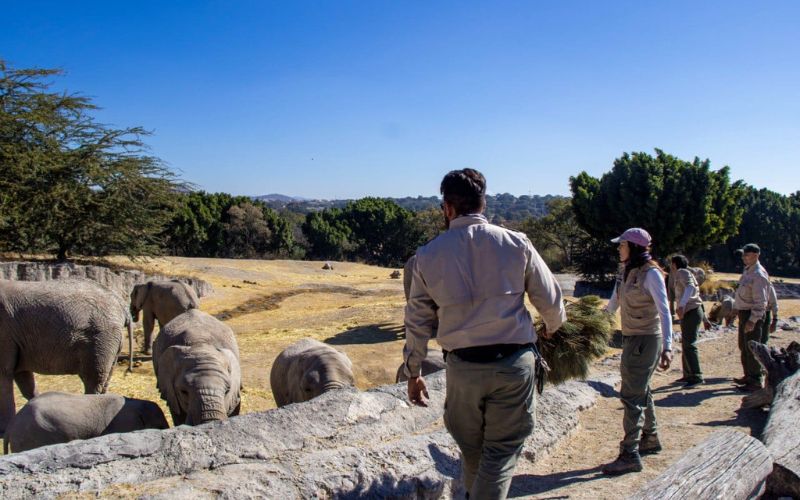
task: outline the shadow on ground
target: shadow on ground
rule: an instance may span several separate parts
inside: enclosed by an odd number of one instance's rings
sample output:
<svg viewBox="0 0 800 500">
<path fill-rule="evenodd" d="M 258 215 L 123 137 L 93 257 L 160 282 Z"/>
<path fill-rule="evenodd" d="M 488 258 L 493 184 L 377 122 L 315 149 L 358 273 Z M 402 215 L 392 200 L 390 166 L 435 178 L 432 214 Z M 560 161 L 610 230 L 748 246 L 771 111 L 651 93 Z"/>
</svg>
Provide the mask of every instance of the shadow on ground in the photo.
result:
<svg viewBox="0 0 800 500">
<path fill-rule="evenodd" d="M 653 393 L 661 395 L 669 393 L 666 397 L 655 401 L 655 405 L 659 407 L 690 407 L 699 406 L 704 400 L 720 396 L 740 395 L 744 396 L 746 394 L 739 391 L 731 385 L 731 380 L 727 378 L 711 378 L 706 380 L 704 384 L 698 385 L 690 388 L 686 388 L 681 384 L 674 383 L 670 385 L 662 387 L 653 391 Z"/>
<path fill-rule="evenodd" d="M 769 416 L 769 411 L 760 408 L 746 409 L 739 408 L 736 412 L 735 417 L 727 420 L 721 420 L 698 423 L 697 425 L 716 427 L 749 427 L 751 436 L 759 439 L 764 429 Z"/>
<path fill-rule="evenodd" d="M 395 323 L 383 323 L 356 327 L 337 334 L 324 340 L 325 343 L 336 345 L 359 344 L 367 344 L 389 342 L 404 339 L 404 327 Z"/>
<path fill-rule="evenodd" d="M 514 476 L 509 492 L 508 498 L 522 497 L 533 495 L 537 495 L 568 486 L 573 484 L 586 482 L 596 480 L 604 477 L 601 471 L 601 464 L 592 468 L 561 472 L 548 475 L 540 475 L 524 474 Z M 562 495 L 548 498 L 565 498 Z"/>
</svg>

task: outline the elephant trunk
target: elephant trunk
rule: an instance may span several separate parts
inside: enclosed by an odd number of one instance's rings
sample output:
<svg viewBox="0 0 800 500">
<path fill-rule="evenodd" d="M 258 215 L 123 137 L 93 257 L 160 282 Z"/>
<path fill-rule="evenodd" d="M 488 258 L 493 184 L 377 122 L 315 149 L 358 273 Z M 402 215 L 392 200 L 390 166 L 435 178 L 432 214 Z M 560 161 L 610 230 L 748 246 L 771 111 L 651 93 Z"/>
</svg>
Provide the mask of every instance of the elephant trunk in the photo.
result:
<svg viewBox="0 0 800 500">
<path fill-rule="evenodd" d="M 322 392 L 324 393 L 329 391 L 341 389 L 347 386 L 346 385 L 345 383 L 340 381 L 330 381 L 324 384 Z"/>
<path fill-rule="evenodd" d="M 193 425 L 214 421 L 227 420 L 227 413 L 225 405 L 225 395 L 223 391 L 208 389 L 200 389 L 197 394 L 197 403 L 194 407 L 194 411 L 190 412 L 190 418 Z"/>
<path fill-rule="evenodd" d="M 140 309 L 132 305 L 130 307 L 130 311 L 133 322 L 139 322 L 139 315 Z"/>
</svg>

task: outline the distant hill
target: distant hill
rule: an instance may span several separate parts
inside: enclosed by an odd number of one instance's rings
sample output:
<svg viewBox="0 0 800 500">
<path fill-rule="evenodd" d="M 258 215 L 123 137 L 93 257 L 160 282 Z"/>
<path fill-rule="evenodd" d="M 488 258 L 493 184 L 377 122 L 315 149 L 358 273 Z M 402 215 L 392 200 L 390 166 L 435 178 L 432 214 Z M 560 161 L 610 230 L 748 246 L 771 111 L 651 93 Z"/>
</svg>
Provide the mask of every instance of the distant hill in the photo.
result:
<svg viewBox="0 0 800 500">
<path fill-rule="evenodd" d="M 538 218 L 546 215 L 548 211 L 547 206 L 550 201 L 561 196 L 550 195 L 516 196 L 505 193 L 496 195 L 487 195 L 487 206 L 486 215 L 492 221 L 520 221 L 530 217 Z M 302 214 L 332 208 L 342 208 L 349 202 L 354 200 L 318 200 L 275 194 L 257 196 L 252 198 L 262 201 L 272 208 L 279 210 L 286 210 Z M 416 197 L 389 198 L 400 206 L 414 212 L 440 207 L 441 199 L 435 196 L 427 197 L 418 196 Z"/>
<path fill-rule="evenodd" d="M 307 201 L 310 199 L 306 198 L 289 196 L 275 193 L 276 194 L 271 194 L 255 196 L 251 197 L 255 200 L 263 201 L 269 203 L 273 202 L 286 204 L 286 203 Z"/>
</svg>

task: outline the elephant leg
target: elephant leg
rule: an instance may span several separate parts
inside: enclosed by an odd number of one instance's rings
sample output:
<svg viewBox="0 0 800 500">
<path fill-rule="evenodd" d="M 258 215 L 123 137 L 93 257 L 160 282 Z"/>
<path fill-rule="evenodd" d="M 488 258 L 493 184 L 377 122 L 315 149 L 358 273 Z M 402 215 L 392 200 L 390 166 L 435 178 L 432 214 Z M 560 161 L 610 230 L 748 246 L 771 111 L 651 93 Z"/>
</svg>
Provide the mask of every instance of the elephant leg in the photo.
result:
<svg viewBox="0 0 800 500">
<path fill-rule="evenodd" d="M 35 384 L 34 375 L 32 371 L 23 371 L 15 373 L 14 378 L 22 396 L 29 400 L 38 395 Z"/>
<path fill-rule="evenodd" d="M 14 415 L 16 410 L 14 399 L 13 384 L 13 376 L 9 374 L 0 374 L 0 434 L 4 434 L 9 422 Z"/>
<path fill-rule="evenodd" d="M 145 354 L 149 354 L 151 351 L 153 337 L 152 336 L 154 328 L 155 321 L 155 317 L 153 312 L 146 308 L 143 312 L 143 321 L 144 341 L 144 345 L 142 350 Z"/>
</svg>

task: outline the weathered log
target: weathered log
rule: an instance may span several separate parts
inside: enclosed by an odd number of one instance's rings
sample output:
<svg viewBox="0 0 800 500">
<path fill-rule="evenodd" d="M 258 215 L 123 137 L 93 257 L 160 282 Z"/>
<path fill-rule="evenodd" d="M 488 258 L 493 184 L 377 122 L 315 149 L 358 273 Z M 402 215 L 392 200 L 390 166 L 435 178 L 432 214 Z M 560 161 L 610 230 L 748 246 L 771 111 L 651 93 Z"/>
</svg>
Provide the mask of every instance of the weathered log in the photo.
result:
<svg viewBox="0 0 800 500">
<path fill-rule="evenodd" d="M 756 439 L 734 430 L 722 430 L 714 433 L 708 438 L 684 454 L 678 461 L 632 496 L 631 499 L 681 499 L 686 498 L 719 499 L 745 499 L 754 498 L 764 493 L 766 480 L 772 470 L 772 459 L 766 447 Z"/>
<path fill-rule="evenodd" d="M 789 496 L 800 499 L 800 428 L 797 423 L 800 415 L 800 371 L 782 382 L 777 388 L 767 424 L 763 433 L 763 440 L 774 460 L 774 469 L 767 482 L 768 491 L 777 496 Z"/>
<path fill-rule="evenodd" d="M 741 408 L 758 408 L 768 406 L 772 403 L 778 385 L 784 380 L 800 369 L 800 344 L 794 341 L 786 348 L 777 349 L 751 340 L 748 345 L 755 357 L 768 373 L 765 387 L 761 390 L 744 397 L 741 404 Z"/>
</svg>

